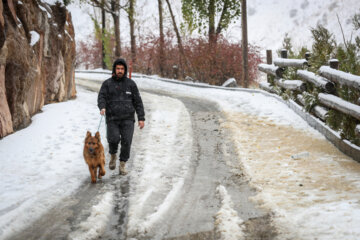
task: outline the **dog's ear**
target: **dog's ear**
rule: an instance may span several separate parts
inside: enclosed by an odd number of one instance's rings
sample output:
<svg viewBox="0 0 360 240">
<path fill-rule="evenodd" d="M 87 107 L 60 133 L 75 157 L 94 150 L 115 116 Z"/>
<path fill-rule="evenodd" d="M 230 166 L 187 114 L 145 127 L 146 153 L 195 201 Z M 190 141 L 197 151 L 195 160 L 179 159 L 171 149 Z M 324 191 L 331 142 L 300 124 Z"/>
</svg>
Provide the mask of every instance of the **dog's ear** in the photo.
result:
<svg viewBox="0 0 360 240">
<path fill-rule="evenodd" d="M 98 130 L 95 135 L 95 136 L 100 142 L 100 134 Z"/>
<path fill-rule="evenodd" d="M 91 135 L 90 131 L 87 131 L 86 138 L 91 137 Z"/>
</svg>

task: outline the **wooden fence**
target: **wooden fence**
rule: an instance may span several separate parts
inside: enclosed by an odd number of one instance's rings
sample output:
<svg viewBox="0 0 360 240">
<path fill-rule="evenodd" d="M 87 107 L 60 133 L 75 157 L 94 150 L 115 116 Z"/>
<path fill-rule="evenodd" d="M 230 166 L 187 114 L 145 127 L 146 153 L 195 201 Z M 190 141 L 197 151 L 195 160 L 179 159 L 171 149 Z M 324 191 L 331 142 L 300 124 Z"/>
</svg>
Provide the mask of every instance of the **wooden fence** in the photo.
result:
<svg viewBox="0 0 360 240">
<path fill-rule="evenodd" d="M 279 94 L 279 87 L 282 91 L 290 91 L 295 98 L 294 101 L 303 108 L 305 108 L 305 95 L 309 95 L 307 92 L 307 82 L 318 89 L 319 93 L 316 97 L 318 105 L 312 107 L 310 113 L 315 117 L 325 123 L 329 109 L 334 109 L 342 113 L 350 116 L 357 120 L 357 124 L 354 129 L 354 132 L 357 139 L 360 138 L 360 97 L 355 104 L 336 96 L 338 88 L 342 86 L 347 86 L 360 91 L 360 76 L 355 75 L 338 70 L 339 65 L 339 61 L 335 59 L 329 60 L 329 66 L 323 66 L 318 70 L 318 74 L 316 74 L 307 70 L 309 65 L 308 61 L 311 54 L 307 53 L 303 59 L 287 59 L 287 50 L 281 50 L 281 58 L 277 58 L 272 61 L 272 54 L 271 50 L 267 50 L 267 63 L 258 65 L 259 70 L 267 74 L 268 81 L 260 83 L 260 88 L 269 92 Z M 295 68 L 298 80 L 283 79 L 284 71 L 289 67 Z M 359 153 L 349 154 L 345 151 L 343 151 L 359 161 L 360 156 L 352 156 Z M 353 147 L 360 149 L 360 147 L 353 144 Z M 339 139 L 342 141 L 347 139 Z"/>
</svg>

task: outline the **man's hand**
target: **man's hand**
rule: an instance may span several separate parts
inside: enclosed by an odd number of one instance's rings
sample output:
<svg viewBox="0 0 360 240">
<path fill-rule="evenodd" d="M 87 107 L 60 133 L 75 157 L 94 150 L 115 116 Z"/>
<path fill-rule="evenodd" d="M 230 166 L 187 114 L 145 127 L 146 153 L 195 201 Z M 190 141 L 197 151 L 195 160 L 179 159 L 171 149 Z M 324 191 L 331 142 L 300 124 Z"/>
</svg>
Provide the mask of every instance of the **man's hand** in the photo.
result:
<svg viewBox="0 0 360 240">
<path fill-rule="evenodd" d="M 103 115 L 104 115 L 106 110 L 105 109 L 101 109 L 100 114 Z"/>
<path fill-rule="evenodd" d="M 138 125 L 140 129 L 143 129 L 145 125 L 145 122 L 143 121 L 138 121 Z"/>
</svg>

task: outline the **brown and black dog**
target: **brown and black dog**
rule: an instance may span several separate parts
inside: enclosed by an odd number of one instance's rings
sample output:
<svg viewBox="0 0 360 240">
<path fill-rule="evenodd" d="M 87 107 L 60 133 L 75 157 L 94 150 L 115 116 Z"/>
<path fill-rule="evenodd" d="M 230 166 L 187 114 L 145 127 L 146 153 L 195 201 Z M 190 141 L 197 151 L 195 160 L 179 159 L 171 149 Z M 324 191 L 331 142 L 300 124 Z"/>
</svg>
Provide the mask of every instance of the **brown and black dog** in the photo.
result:
<svg viewBox="0 0 360 240">
<path fill-rule="evenodd" d="M 100 180 L 102 178 L 101 177 L 105 175 L 105 157 L 103 145 L 102 145 L 99 132 L 95 132 L 97 133 L 93 137 L 89 131 L 87 131 L 84 147 L 83 154 L 85 160 L 88 165 L 91 176 L 91 181 L 92 183 L 96 183 L 97 176 Z M 98 177 L 97 175 L 97 171 L 99 168 Z"/>
</svg>

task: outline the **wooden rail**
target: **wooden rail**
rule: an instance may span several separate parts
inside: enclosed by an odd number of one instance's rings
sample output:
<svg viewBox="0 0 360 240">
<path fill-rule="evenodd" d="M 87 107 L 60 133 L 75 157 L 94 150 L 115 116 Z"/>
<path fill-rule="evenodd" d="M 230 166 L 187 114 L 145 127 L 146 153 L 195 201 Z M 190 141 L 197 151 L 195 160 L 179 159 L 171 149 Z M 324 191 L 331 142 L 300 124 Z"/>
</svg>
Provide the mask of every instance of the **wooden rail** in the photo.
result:
<svg viewBox="0 0 360 240">
<path fill-rule="evenodd" d="M 297 74 L 300 78 L 304 80 L 312 83 L 316 86 L 321 88 L 327 92 L 328 93 L 333 93 L 335 90 L 335 84 L 329 81 L 325 78 L 320 76 L 316 76 L 314 73 L 304 70 L 297 70 Z"/>
<path fill-rule="evenodd" d="M 274 64 L 275 66 L 284 67 L 288 67 L 303 68 L 308 66 L 308 61 L 305 59 L 293 59 L 279 58 L 274 60 Z"/>
<path fill-rule="evenodd" d="M 283 92 L 284 89 L 292 91 L 292 95 L 296 97 L 296 101 L 300 108 L 305 107 L 306 103 L 303 93 L 308 85 L 317 87 L 319 93 L 313 92 L 312 98 L 316 101 L 316 105 L 309 109 L 310 113 L 321 122 L 326 122 L 328 117 L 329 110 L 332 109 L 352 117 L 351 121 L 355 121 L 356 127 L 354 128 L 355 138 L 349 137 L 357 141 L 360 136 L 360 97 L 353 102 L 347 101 L 336 95 L 341 91 L 340 87 L 346 86 L 354 89 L 349 91 L 360 91 L 360 76 L 355 75 L 338 70 L 340 64 L 337 59 L 331 59 L 328 66 L 321 66 L 318 72 L 319 75 L 303 69 L 308 66 L 308 61 L 311 57 L 310 53 L 305 53 L 305 59 L 287 59 L 287 52 L 283 49 L 281 52 L 281 58 L 274 59 L 274 66 L 272 62 L 271 50 L 267 50 L 267 64 L 259 64 L 259 70 L 268 74 L 268 82 L 259 84 L 260 88 L 266 91 L 277 94 L 282 94 L 279 90 L 274 88 L 271 84 L 281 87 Z M 360 146 L 355 147 L 348 145 L 349 141 L 339 135 L 335 141 L 333 135 L 330 137 L 326 137 L 330 140 L 337 146 L 343 149 L 342 150 L 356 159 L 360 162 Z M 296 75 L 300 80 L 288 80 L 280 77 L 287 67 L 297 68 Z M 328 132 L 329 135 L 333 134 Z"/>
<path fill-rule="evenodd" d="M 333 69 L 328 66 L 321 66 L 319 70 L 319 74 L 324 77 L 332 81 L 341 85 L 344 85 L 356 88 L 360 90 L 360 76 L 355 75 L 341 71 L 334 69 Z"/>
</svg>

